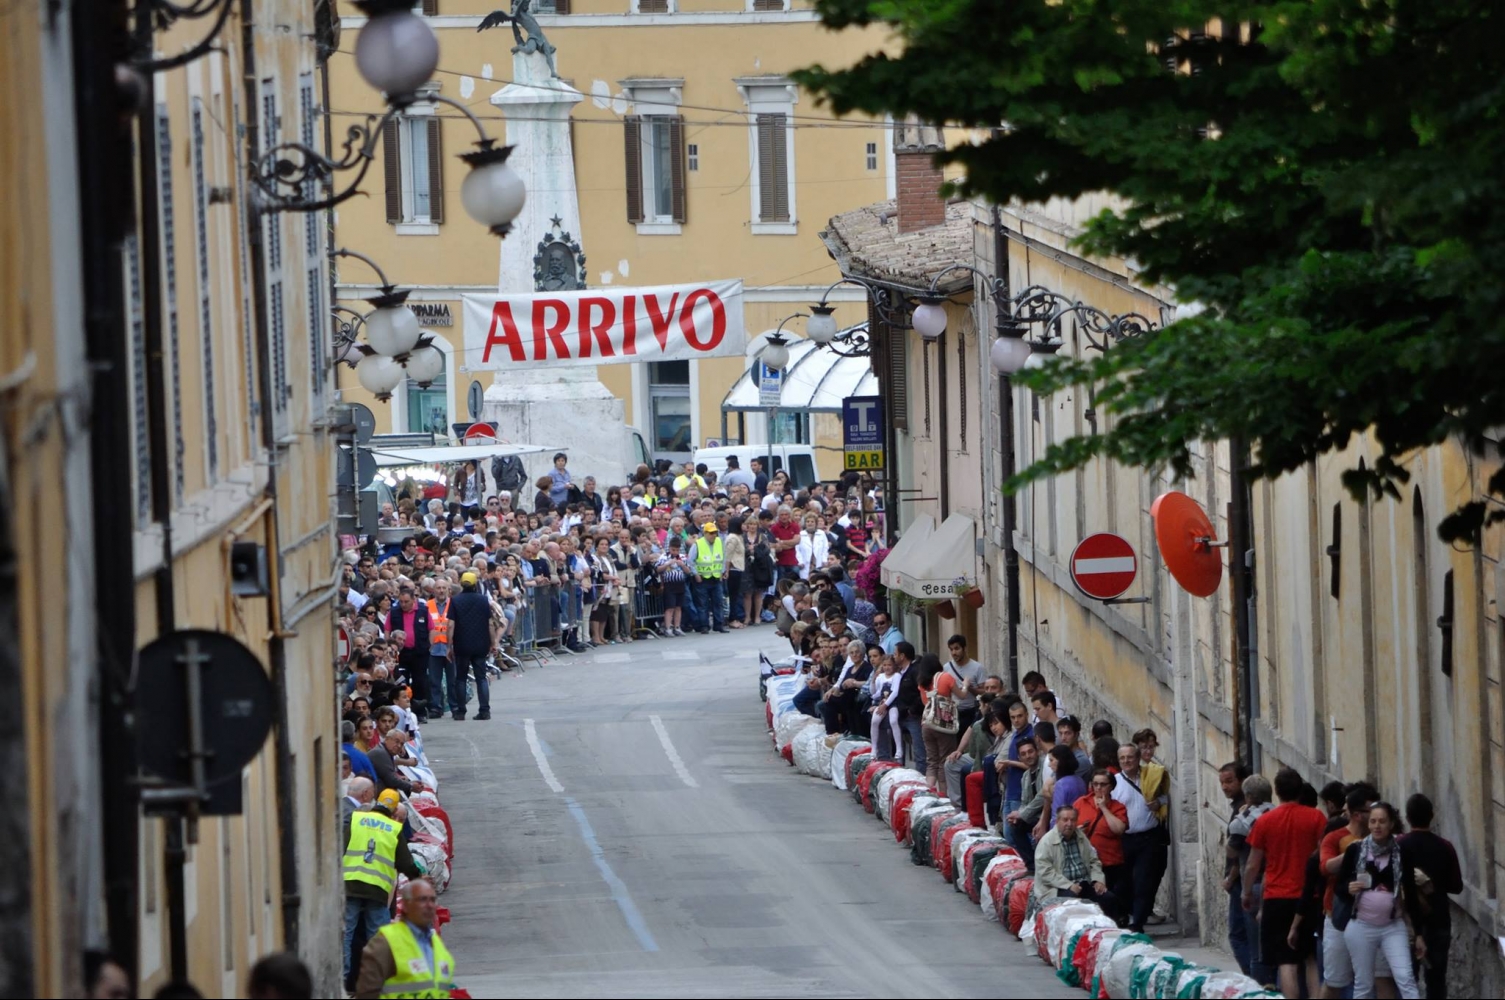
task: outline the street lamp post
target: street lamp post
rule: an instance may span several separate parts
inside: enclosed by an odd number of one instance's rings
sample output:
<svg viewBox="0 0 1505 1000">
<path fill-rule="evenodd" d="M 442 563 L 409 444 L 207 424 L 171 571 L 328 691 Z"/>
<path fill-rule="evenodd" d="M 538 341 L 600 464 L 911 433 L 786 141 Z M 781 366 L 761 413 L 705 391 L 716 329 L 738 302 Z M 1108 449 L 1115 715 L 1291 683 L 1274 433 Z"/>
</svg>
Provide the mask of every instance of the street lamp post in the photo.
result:
<svg viewBox="0 0 1505 1000">
<path fill-rule="evenodd" d="M 780 394 L 782 390 L 782 374 L 789 364 L 790 358 L 788 342 L 783 333 L 784 325 L 795 318 L 810 317 L 807 313 L 797 312 L 780 321 L 774 333 L 769 335 L 766 343 L 757 356 L 758 363 L 781 372 L 779 383 Z M 766 469 L 771 482 L 774 471 L 773 463 L 778 405 L 776 401 L 768 410 L 768 461 Z"/>
</svg>

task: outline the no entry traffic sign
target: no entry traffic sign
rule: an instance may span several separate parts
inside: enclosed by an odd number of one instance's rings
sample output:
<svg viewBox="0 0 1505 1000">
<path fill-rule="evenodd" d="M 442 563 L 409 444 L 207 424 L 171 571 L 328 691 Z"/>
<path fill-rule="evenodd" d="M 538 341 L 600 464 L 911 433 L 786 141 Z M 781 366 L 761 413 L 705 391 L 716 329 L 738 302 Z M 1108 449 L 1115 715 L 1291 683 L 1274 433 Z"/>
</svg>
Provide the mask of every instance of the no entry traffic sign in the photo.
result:
<svg viewBox="0 0 1505 1000">
<path fill-rule="evenodd" d="M 1102 532 L 1087 536 L 1074 548 L 1070 562 L 1070 573 L 1075 586 L 1085 595 L 1100 600 L 1115 599 L 1127 591 L 1137 576 L 1137 558 L 1134 550 L 1127 540 L 1117 534 Z"/>
<path fill-rule="evenodd" d="M 463 435 L 463 440 L 467 442 L 483 443 L 489 441 L 496 441 L 498 437 L 496 430 L 488 423 L 482 422 L 477 422 L 470 425 Z"/>
</svg>

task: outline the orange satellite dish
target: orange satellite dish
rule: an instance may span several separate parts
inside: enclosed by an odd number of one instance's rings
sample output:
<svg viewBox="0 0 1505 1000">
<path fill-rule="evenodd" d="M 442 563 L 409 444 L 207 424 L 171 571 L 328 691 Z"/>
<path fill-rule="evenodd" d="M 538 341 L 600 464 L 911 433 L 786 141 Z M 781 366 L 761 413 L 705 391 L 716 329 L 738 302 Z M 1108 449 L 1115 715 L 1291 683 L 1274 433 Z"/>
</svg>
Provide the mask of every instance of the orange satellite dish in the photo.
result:
<svg viewBox="0 0 1505 1000">
<path fill-rule="evenodd" d="M 1156 498 L 1150 509 L 1158 548 L 1165 563 L 1174 578 L 1187 592 L 1199 597 L 1208 597 L 1218 590 L 1222 579 L 1223 559 L 1218 549 L 1228 544 L 1217 540 L 1212 523 L 1197 502 L 1185 494 L 1177 491 L 1169 491 Z"/>
</svg>

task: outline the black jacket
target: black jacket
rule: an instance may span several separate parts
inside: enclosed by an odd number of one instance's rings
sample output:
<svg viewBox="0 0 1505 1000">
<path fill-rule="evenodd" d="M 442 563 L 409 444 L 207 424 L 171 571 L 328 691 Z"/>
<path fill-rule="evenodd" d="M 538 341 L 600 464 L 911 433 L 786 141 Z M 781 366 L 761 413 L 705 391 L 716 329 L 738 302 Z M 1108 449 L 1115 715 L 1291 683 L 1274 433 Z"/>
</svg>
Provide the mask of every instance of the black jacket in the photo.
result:
<svg viewBox="0 0 1505 1000">
<path fill-rule="evenodd" d="M 901 678 L 894 706 L 899 711 L 901 718 L 914 717 L 918 718 L 923 712 L 923 703 L 919 688 L 919 664 L 911 662 Z"/>
<path fill-rule="evenodd" d="M 483 656 L 492 649 L 491 626 L 492 617 L 490 600 L 477 590 L 466 590 L 451 598 L 449 611 L 451 647 L 456 656 Z"/>
<path fill-rule="evenodd" d="M 415 604 L 414 633 L 414 642 L 411 650 L 404 648 L 399 655 L 406 654 L 426 658 L 419 662 L 426 665 L 429 652 L 429 618 L 426 603 L 418 600 Z M 394 605 L 387 620 L 387 632 L 404 629 L 405 614 L 399 605 Z"/>
<path fill-rule="evenodd" d="M 405 794 L 412 794 L 412 784 L 398 772 L 393 759 L 384 746 L 380 744 L 367 753 L 377 777 L 378 792 L 388 789 L 395 789 Z"/>
</svg>

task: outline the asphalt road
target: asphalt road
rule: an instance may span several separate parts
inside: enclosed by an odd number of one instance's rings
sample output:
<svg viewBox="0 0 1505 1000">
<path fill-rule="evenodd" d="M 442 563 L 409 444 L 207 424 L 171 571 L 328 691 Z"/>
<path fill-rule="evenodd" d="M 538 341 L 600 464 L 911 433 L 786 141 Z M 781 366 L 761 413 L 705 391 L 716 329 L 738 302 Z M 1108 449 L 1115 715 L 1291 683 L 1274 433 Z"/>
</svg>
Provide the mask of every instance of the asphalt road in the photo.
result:
<svg viewBox="0 0 1505 1000">
<path fill-rule="evenodd" d="M 929 868 L 914 867 L 884 826 L 822 781 L 796 774 L 773 750 L 757 695 L 756 649 L 777 640 L 767 626 L 733 633 L 611 646 L 505 677 L 492 687 L 492 721 L 431 721 L 424 738 L 455 832 L 454 880 L 440 902 L 453 913 L 444 938 L 457 959 L 460 983 L 476 997 L 1079 997 Z"/>
</svg>

